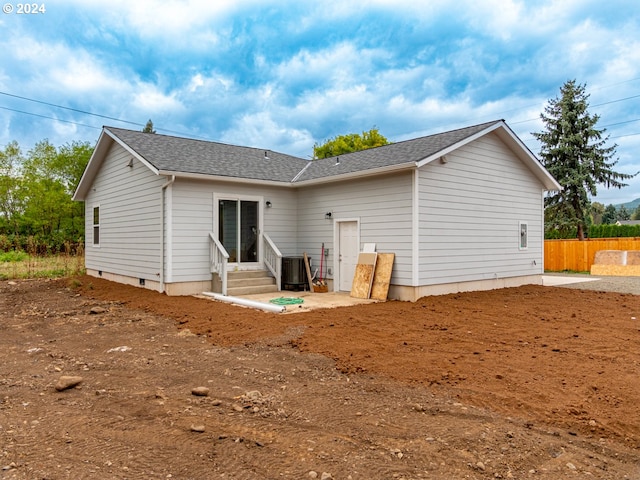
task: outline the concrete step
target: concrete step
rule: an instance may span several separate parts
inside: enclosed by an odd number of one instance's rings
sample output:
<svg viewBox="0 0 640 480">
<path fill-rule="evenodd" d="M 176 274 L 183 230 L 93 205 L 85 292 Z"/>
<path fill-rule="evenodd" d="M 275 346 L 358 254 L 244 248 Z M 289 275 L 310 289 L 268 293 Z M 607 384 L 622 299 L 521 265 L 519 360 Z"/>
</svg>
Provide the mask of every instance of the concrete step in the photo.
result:
<svg viewBox="0 0 640 480">
<path fill-rule="evenodd" d="M 247 286 L 241 287 L 227 287 L 227 295 L 232 296 L 237 296 L 250 295 L 262 293 L 278 293 L 277 287 L 275 283 L 271 285 Z"/>
<path fill-rule="evenodd" d="M 227 276 L 228 280 L 256 278 L 262 278 L 266 277 L 273 278 L 268 271 L 263 269 L 264 270 L 248 270 L 228 271 Z"/>
<path fill-rule="evenodd" d="M 243 286 L 252 286 L 271 285 L 275 285 L 275 279 L 269 276 L 267 277 L 250 277 L 245 279 L 229 278 L 228 276 L 227 283 L 227 288 L 233 288 Z"/>
<path fill-rule="evenodd" d="M 236 271 L 228 272 L 227 283 L 227 294 L 231 296 L 251 295 L 252 294 L 278 292 L 275 278 L 266 270 L 247 270 L 245 271 Z"/>
</svg>

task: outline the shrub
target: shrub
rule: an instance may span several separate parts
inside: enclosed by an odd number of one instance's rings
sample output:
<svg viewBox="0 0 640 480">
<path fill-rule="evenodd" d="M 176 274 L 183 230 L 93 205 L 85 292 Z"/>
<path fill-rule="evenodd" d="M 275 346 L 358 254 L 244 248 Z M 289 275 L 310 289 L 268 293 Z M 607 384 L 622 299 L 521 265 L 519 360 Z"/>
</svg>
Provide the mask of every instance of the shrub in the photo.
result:
<svg viewBox="0 0 640 480">
<path fill-rule="evenodd" d="M 603 224 L 601 225 L 592 225 L 589 229 L 589 238 L 609 238 L 632 237 L 640 237 L 640 225 L 625 225 Z"/>
<path fill-rule="evenodd" d="M 29 255 L 23 251 L 19 250 L 11 250 L 6 252 L 0 253 L 0 262 L 8 263 L 11 262 L 20 262 L 25 260 L 29 258 Z"/>
</svg>

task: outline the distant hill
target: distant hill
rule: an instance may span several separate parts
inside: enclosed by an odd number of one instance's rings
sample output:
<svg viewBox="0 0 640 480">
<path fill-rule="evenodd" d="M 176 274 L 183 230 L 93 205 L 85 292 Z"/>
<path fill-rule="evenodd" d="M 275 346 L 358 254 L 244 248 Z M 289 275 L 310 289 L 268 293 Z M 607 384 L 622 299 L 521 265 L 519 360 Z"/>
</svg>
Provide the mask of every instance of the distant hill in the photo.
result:
<svg viewBox="0 0 640 480">
<path fill-rule="evenodd" d="M 625 207 L 627 211 L 632 212 L 640 205 L 640 198 L 636 198 L 636 199 L 626 203 L 620 204 L 616 204 L 615 207 L 618 208 L 621 206 Z"/>
</svg>

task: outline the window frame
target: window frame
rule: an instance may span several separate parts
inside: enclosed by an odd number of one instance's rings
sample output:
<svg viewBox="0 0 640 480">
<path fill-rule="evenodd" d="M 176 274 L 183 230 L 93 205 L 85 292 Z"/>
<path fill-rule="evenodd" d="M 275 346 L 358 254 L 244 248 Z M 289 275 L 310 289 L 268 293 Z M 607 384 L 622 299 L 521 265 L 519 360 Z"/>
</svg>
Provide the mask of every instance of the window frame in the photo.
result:
<svg viewBox="0 0 640 480">
<path fill-rule="evenodd" d="M 93 234 L 92 242 L 92 246 L 96 247 L 100 247 L 100 204 L 98 204 L 93 206 L 92 213 L 92 236 Z"/>
<path fill-rule="evenodd" d="M 518 224 L 518 246 L 519 250 L 528 250 L 528 222 L 524 221 L 520 221 Z"/>
</svg>

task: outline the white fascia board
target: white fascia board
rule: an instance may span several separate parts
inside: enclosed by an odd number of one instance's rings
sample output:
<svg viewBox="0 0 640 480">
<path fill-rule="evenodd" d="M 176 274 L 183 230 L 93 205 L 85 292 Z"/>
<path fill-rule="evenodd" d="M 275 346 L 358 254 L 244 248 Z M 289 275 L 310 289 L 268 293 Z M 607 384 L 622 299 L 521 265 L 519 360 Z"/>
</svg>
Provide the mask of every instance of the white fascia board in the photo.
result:
<svg viewBox="0 0 640 480">
<path fill-rule="evenodd" d="M 159 170 L 136 152 L 128 145 L 121 140 L 107 129 L 105 129 L 105 133 L 106 133 L 117 143 L 121 146 L 129 153 L 137 159 L 153 172 L 153 173 L 157 175 L 159 174 Z"/>
<path fill-rule="evenodd" d="M 105 130 L 103 129 L 96 144 L 96 145 L 73 195 L 71 200 L 78 201 L 84 201 L 95 176 L 97 173 L 111 144 L 110 135 L 109 138 L 105 138 Z"/>
<path fill-rule="evenodd" d="M 118 138 L 106 128 L 103 128 L 90 159 L 71 200 L 80 201 L 84 200 L 89 189 L 113 142 L 119 145 L 153 172 L 157 175 L 158 171 L 157 169 Z"/>
<path fill-rule="evenodd" d="M 513 132 L 504 121 L 499 121 L 483 130 L 461 141 L 417 162 L 419 168 L 452 152 L 467 144 L 468 144 L 489 133 L 495 131 L 502 141 L 513 150 L 516 155 L 534 174 L 541 182 L 547 191 L 557 191 L 562 190 L 561 186 L 532 153 Z"/>
<path fill-rule="evenodd" d="M 310 180 L 298 181 L 295 185 L 305 186 L 329 183 L 379 175 L 412 169 L 416 169 L 416 162 L 409 162 L 405 163 L 366 170 L 362 170 L 333 176 L 328 176 Z"/>
<path fill-rule="evenodd" d="M 500 138 L 510 147 L 514 150 L 516 154 L 533 172 L 540 180 L 548 191 L 559 191 L 563 189 L 561 185 L 556 180 L 547 170 L 529 149 L 513 132 L 505 123 L 504 128 L 500 129 L 497 133 Z"/>
<path fill-rule="evenodd" d="M 494 130 L 503 126 L 505 124 L 502 122 L 496 122 L 495 124 L 490 126 L 483 130 L 471 136 L 467 137 L 462 140 L 423 159 L 418 161 L 417 164 L 418 168 L 419 168 L 440 158 L 481 137 Z"/>
<path fill-rule="evenodd" d="M 205 174 L 176 171 L 162 170 L 158 170 L 158 175 L 173 176 L 177 178 L 196 179 L 213 181 L 230 182 L 247 184 L 286 187 L 290 187 L 294 186 L 289 181 L 283 182 L 268 180 L 253 179 L 247 178 Z"/>
</svg>

